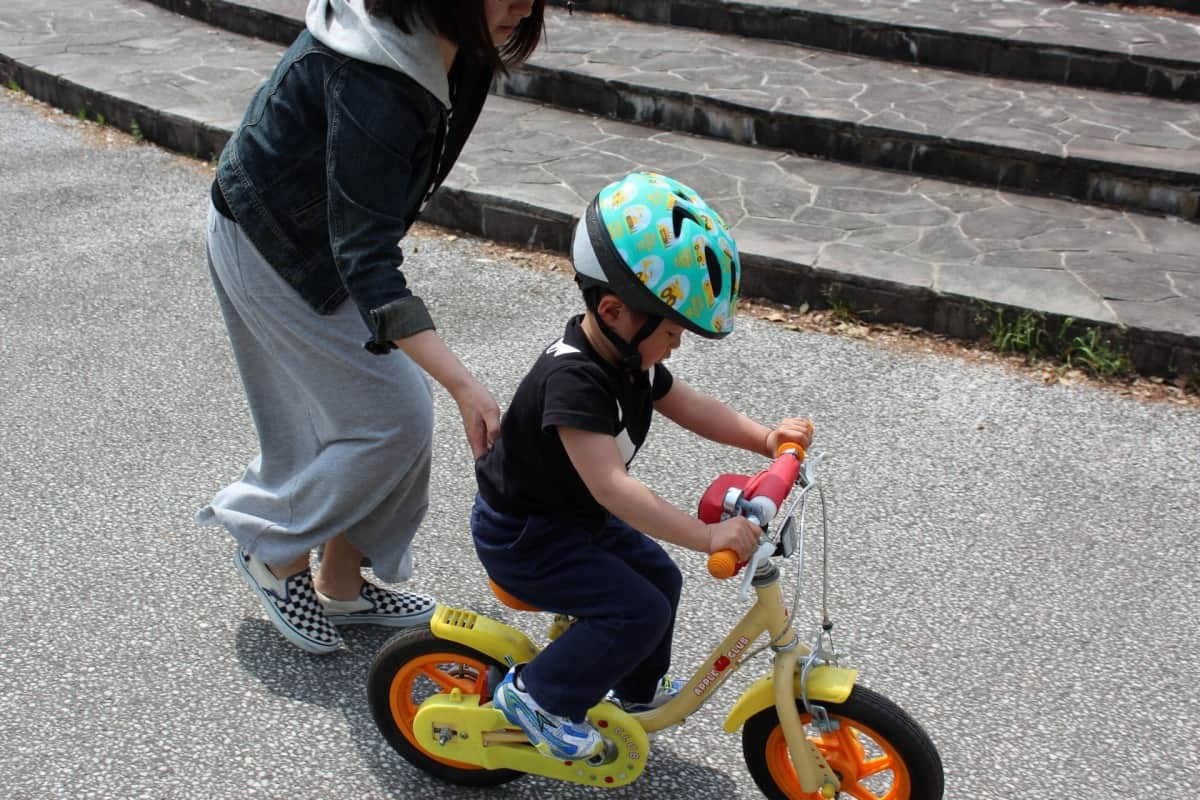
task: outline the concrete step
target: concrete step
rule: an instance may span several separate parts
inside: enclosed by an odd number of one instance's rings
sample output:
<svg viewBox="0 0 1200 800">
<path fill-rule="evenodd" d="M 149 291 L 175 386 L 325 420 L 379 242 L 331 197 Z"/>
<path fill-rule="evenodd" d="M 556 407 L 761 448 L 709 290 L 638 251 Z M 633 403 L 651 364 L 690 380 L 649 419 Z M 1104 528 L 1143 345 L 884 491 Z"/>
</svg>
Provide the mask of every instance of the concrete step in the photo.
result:
<svg viewBox="0 0 1200 800">
<path fill-rule="evenodd" d="M 1009 0 L 1000 3 L 971 0 L 613 0 L 590 0 L 577 6 L 577 11 L 611 12 L 636 20 L 784 41 L 836 51 L 1025 80 L 1035 80 L 1188 100 L 1200 100 L 1200 18 L 1111 5 L 1098 6 L 1051 0 Z M 1174 0 L 1182 9 L 1200 13 L 1200 0 Z"/>
<path fill-rule="evenodd" d="M 487 237 L 565 251 L 574 221 L 586 202 L 605 183 L 630 169 L 649 168 L 676 175 L 697 188 L 728 216 L 744 256 L 746 294 L 792 304 L 828 305 L 831 294 L 879 321 L 896 321 L 968 338 L 985 331 L 993 307 L 1033 310 L 1053 320 L 1071 317 L 1126 342 L 1137 368 L 1151 374 L 1190 374 L 1200 366 L 1200 225 L 1073 202 L 1038 198 L 801 157 L 791 153 L 663 131 L 502 97 L 492 97 L 459 163 L 430 208 L 426 219 Z M 137 0 L 84 0 L 51 9 L 39 0 L 8 0 L 0 8 L 0 77 L 73 114 L 81 108 L 167 146 L 210 158 L 232 131 L 254 88 L 273 68 L 281 47 L 209 27 Z M 419 264 L 414 260 L 412 278 L 419 291 Z"/>
<path fill-rule="evenodd" d="M 1195 219 L 1200 218 L 1200 106 L 1190 103 L 973 76 L 955 72 L 914 67 L 735 36 L 669 28 L 605 16 L 552 10 L 547 16 L 547 42 L 527 65 L 497 84 L 502 93 L 643 124 L 859 164 Z M 289 0 L 152 0 L 226 28 L 283 43 L 291 41 L 302 26 L 303 4 Z"/>
<path fill-rule="evenodd" d="M 1200 219 L 1200 104 L 1001 79 L 907 65 L 753 39 L 632 22 L 606 15 L 547 15 L 548 42 L 525 67 L 499 83 L 500 92 L 635 122 L 875 167 Z"/>
</svg>

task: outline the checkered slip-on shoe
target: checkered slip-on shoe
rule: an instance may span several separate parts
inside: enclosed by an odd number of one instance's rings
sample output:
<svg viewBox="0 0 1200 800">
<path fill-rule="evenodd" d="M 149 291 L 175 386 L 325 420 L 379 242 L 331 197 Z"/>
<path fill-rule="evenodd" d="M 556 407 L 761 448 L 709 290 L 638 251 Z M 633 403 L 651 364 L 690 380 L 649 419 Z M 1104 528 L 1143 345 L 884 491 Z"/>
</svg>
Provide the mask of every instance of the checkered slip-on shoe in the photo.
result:
<svg viewBox="0 0 1200 800">
<path fill-rule="evenodd" d="M 317 593 L 329 619 L 337 625 L 369 624 L 382 626 L 404 628 L 427 624 L 432 617 L 436 603 L 431 597 L 411 592 L 385 589 L 365 581 L 358 599 L 351 601 L 336 600 Z"/>
<path fill-rule="evenodd" d="M 238 548 L 234 555 L 236 564 L 245 582 L 259 598 L 268 617 L 284 637 L 300 648 L 315 654 L 327 654 L 344 647 L 343 638 L 326 614 L 313 587 L 310 569 L 306 569 L 283 580 L 274 576 L 263 562 Z"/>
</svg>

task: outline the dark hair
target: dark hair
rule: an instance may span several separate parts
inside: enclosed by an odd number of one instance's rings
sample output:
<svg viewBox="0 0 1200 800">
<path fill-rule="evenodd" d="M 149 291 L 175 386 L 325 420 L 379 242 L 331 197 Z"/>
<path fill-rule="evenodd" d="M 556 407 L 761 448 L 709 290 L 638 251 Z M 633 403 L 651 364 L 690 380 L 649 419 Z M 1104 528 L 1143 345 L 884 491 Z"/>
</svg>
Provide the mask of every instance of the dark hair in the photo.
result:
<svg viewBox="0 0 1200 800">
<path fill-rule="evenodd" d="M 365 8 L 369 13 L 389 18 L 405 33 L 412 33 L 414 24 L 424 26 L 458 45 L 459 49 L 473 55 L 483 63 L 502 72 L 528 59 L 539 43 L 544 31 L 544 14 L 545 0 L 534 0 L 530 14 L 520 22 L 506 43 L 498 48 L 493 45 L 487 25 L 484 5 L 491 0 L 365 0 Z"/>
</svg>

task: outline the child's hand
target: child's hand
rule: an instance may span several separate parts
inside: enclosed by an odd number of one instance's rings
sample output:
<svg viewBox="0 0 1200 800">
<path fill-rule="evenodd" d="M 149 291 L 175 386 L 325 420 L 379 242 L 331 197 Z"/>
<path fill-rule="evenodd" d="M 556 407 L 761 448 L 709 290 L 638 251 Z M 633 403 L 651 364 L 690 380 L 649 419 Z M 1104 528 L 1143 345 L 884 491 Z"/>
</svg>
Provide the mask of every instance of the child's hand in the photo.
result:
<svg viewBox="0 0 1200 800">
<path fill-rule="evenodd" d="M 778 447 L 782 444 L 790 442 L 800 444 L 806 451 L 811 444 L 814 428 L 813 423 L 805 418 L 787 418 L 779 423 L 774 430 L 770 432 L 766 438 L 766 442 L 770 457 L 774 457 Z"/>
<path fill-rule="evenodd" d="M 708 526 L 710 538 L 709 545 L 709 554 L 725 550 L 733 550 L 737 555 L 739 562 L 747 561 L 751 556 L 760 539 L 762 531 L 760 527 L 744 517 L 737 516 Z"/>
</svg>

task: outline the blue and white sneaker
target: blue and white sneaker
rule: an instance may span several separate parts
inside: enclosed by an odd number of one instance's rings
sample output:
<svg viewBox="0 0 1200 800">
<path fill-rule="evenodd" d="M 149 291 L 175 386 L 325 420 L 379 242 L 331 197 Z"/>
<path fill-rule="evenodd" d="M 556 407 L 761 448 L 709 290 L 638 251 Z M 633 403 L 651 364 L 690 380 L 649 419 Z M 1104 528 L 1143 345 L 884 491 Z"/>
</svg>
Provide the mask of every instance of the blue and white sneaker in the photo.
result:
<svg viewBox="0 0 1200 800">
<path fill-rule="evenodd" d="M 622 709 L 628 713 L 634 714 L 649 711 L 664 705 L 676 697 L 685 685 L 685 681 L 676 679 L 674 680 L 664 675 L 657 686 L 654 697 L 646 703 L 634 703 L 615 698 Z"/>
<path fill-rule="evenodd" d="M 525 732 L 536 749 L 544 755 L 565 760 L 584 760 L 604 750 L 606 744 L 597 729 L 589 722 L 575 722 L 567 718 L 547 712 L 526 692 L 519 676 L 517 667 L 512 667 L 495 691 L 493 698 L 494 706 L 503 712 L 508 721 Z"/>
</svg>

